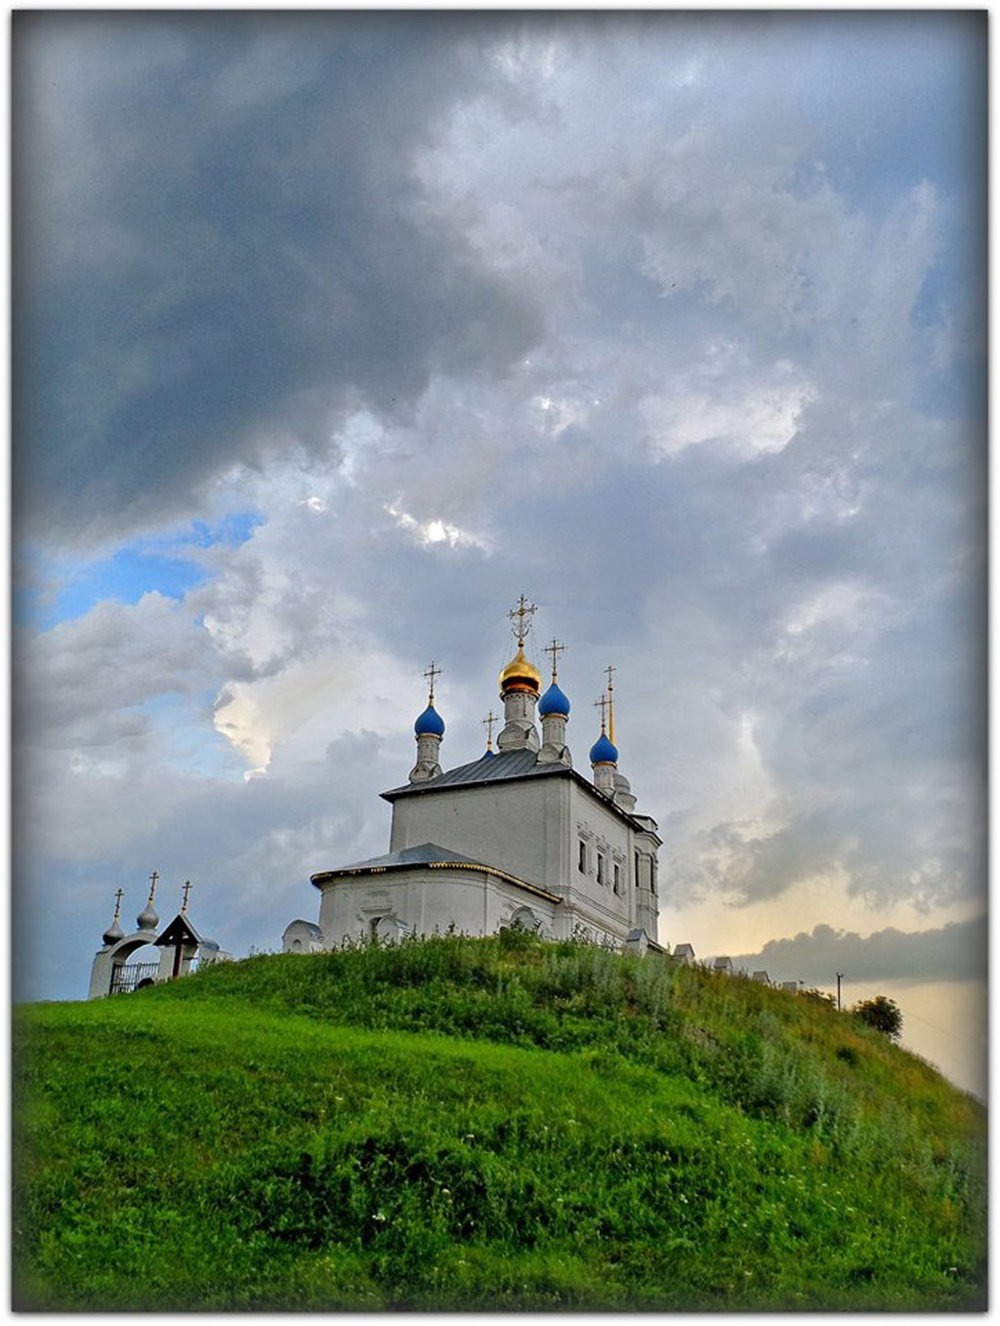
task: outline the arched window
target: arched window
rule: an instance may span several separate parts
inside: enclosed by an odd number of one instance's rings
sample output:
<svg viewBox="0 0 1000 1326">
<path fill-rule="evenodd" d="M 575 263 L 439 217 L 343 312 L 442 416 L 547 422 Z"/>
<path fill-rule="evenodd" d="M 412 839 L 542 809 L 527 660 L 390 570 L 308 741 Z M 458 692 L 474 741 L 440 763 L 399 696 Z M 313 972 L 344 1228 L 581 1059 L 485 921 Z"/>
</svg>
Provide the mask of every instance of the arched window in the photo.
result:
<svg viewBox="0 0 1000 1326">
<path fill-rule="evenodd" d="M 531 931 L 537 931 L 541 924 L 540 920 L 530 907 L 521 907 L 514 912 L 510 921 L 511 927 Z"/>
</svg>

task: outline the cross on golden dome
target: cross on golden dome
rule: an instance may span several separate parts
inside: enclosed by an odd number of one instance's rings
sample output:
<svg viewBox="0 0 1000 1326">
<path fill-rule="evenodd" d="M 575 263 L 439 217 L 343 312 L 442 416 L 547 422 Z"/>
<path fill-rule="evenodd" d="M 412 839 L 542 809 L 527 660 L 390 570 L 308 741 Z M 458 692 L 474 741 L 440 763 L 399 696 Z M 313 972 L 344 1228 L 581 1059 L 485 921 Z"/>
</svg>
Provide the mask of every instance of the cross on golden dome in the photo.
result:
<svg viewBox="0 0 1000 1326">
<path fill-rule="evenodd" d="M 527 603 L 526 597 L 522 594 L 519 598 L 518 604 L 516 608 L 509 610 L 508 615 L 512 622 L 517 617 L 517 624 L 514 628 L 517 638 L 519 648 L 523 646 L 524 641 L 530 629 L 530 620 L 525 620 L 537 611 L 537 605 Z"/>
</svg>

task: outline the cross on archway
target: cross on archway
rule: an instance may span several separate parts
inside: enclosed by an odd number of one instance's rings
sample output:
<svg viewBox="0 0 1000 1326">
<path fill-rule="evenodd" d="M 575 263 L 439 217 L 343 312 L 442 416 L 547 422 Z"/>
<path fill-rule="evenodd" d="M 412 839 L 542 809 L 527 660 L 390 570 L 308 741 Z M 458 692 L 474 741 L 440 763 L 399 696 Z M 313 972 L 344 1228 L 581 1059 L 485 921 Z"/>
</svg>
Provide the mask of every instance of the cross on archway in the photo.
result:
<svg viewBox="0 0 1000 1326">
<path fill-rule="evenodd" d="M 158 872 L 154 869 L 151 874 L 150 879 L 151 887 L 147 905 L 153 904 L 156 884 L 160 877 Z"/>
<path fill-rule="evenodd" d="M 184 883 L 183 889 L 183 896 L 181 912 L 183 914 L 187 912 L 189 895 L 192 887 L 190 879 Z"/>
</svg>

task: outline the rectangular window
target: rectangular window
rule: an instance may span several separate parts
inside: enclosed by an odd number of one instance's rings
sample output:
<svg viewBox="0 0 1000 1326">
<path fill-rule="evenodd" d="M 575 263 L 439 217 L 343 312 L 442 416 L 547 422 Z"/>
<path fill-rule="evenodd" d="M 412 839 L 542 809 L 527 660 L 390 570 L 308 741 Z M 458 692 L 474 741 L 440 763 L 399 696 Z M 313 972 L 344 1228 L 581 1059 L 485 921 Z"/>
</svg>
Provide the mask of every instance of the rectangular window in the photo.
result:
<svg viewBox="0 0 1000 1326">
<path fill-rule="evenodd" d="M 654 896 L 657 894 L 657 874 L 656 863 L 655 860 L 651 862 L 651 890 Z"/>
<path fill-rule="evenodd" d="M 639 865 L 640 859 L 638 850 L 634 854 L 634 879 L 636 888 L 640 888 L 640 869 Z"/>
<path fill-rule="evenodd" d="M 598 853 L 597 860 L 597 882 L 603 885 L 605 882 L 605 859 L 604 854 Z"/>
<path fill-rule="evenodd" d="M 620 865 L 616 862 L 613 868 L 613 876 L 614 874 L 613 885 L 615 894 L 621 894 L 621 874 Z"/>
<path fill-rule="evenodd" d="M 578 870 L 582 873 L 586 873 L 587 864 L 586 855 L 586 843 L 580 839 L 578 846 Z"/>
</svg>

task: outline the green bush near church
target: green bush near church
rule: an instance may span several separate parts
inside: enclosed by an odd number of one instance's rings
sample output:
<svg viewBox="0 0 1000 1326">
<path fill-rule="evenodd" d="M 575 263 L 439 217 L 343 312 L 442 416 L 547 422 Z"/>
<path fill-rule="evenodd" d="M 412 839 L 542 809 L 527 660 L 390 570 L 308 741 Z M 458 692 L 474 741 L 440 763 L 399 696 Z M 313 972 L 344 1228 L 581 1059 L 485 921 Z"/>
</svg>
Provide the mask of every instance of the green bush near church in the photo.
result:
<svg viewBox="0 0 1000 1326">
<path fill-rule="evenodd" d="M 729 1309 L 946 1310 L 985 1305 L 985 1110 L 927 1065 L 844 1013 L 766 986 L 649 956 L 641 960 L 574 943 L 549 944 L 514 932 L 485 940 L 452 936 L 310 956 L 263 956 L 212 968 L 183 981 L 101 1001 L 23 1007 L 15 1012 L 13 1266 L 15 1307 L 46 1310 Z"/>
</svg>

